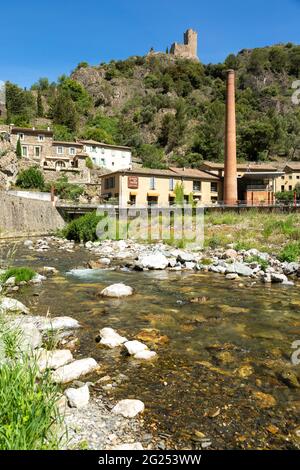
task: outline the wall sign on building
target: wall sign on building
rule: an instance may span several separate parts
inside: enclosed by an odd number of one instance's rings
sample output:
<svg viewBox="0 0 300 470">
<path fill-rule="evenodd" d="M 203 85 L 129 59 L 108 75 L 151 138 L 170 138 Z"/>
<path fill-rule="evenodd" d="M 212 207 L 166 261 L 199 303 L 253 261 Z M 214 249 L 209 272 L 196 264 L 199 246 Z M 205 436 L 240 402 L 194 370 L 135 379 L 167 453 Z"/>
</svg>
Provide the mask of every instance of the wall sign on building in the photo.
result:
<svg viewBox="0 0 300 470">
<path fill-rule="evenodd" d="M 138 182 L 139 184 L 138 176 L 128 176 L 128 188 L 131 189 L 138 189 Z"/>
</svg>

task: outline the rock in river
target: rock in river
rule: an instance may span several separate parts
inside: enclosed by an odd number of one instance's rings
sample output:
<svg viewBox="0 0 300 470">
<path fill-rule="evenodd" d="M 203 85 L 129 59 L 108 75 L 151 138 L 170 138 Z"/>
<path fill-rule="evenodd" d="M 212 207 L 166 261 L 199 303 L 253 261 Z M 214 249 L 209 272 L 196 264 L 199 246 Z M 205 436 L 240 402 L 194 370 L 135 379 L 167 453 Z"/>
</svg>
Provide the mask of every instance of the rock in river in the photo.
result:
<svg viewBox="0 0 300 470">
<path fill-rule="evenodd" d="M 120 346 L 129 340 L 125 337 L 123 337 L 116 332 L 116 331 L 111 328 L 106 327 L 100 330 L 100 335 L 101 339 L 100 344 L 102 344 L 109 347 L 110 348 L 114 348 Z"/>
<path fill-rule="evenodd" d="M 143 343 L 139 341 L 135 340 L 131 341 L 128 341 L 124 343 L 124 345 L 130 355 L 135 355 L 144 351 L 148 350 L 148 347 Z"/>
<path fill-rule="evenodd" d="M 58 383 L 67 383 L 77 379 L 85 375 L 93 372 L 98 369 L 98 365 L 96 361 L 92 358 L 83 359 L 77 360 L 67 365 L 61 367 L 56 370 L 52 373 L 52 378 L 53 382 Z"/>
<path fill-rule="evenodd" d="M 65 396 L 67 397 L 69 405 L 72 407 L 74 407 L 79 409 L 84 407 L 88 404 L 90 396 L 89 392 L 89 388 L 87 384 L 83 386 L 78 388 L 69 388 L 65 390 Z"/>
<path fill-rule="evenodd" d="M 122 283 L 118 283 L 111 285 L 102 290 L 100 294 L 105 297 L 113 297 L 117 298 L 127 296 L 129 296 L 133 294 L 133 288 Z"/>
<path fill-rule="evenodd" d="M 157 353 L 155 351 L 145 350 L 140 352 L 139 352 L 134 355 L 135 360 L 136 359 L 143 360 L 150 360 L 157 356 Z"/>
<path fill-rule="evenodd" d="M 162 255 L 164 254 L 158 252 L 153 254 L 140 256 L 138 260 L 138 264 L 143 267 L 141 268 L 148 269 L 159 270 L 163 270 L 167 267 L 169 262 L 165 255 Z"/>
<path fill-rule="evenodd" d="M 73 361 L 73 356 L 71 352 L 67 349 L 49 351 L 44 349 L 43 349 L 38 352 L 37 362 L 39 370 L 42 372 L 47 369 L 56 369 L 65 365 Z"/>
<path fill-rule="evenodd" d="M 14 299 L 7 297 L 0 297 L 0 314 L 19 313 L 29 314 L 29 309 L 24 305 L 20 302 Z"/>
<path fill-rule="evenodd" d="M 128 418 L 132 418 L 136 416 L 138 414 L 144 411 L 144 404 L 142 401 L 133 399 L 126 399 L 120 401 L 116 404 L 112 410 L 113 415 L 114 414 L 121 415 L 124 417 Z"/>
</svg>

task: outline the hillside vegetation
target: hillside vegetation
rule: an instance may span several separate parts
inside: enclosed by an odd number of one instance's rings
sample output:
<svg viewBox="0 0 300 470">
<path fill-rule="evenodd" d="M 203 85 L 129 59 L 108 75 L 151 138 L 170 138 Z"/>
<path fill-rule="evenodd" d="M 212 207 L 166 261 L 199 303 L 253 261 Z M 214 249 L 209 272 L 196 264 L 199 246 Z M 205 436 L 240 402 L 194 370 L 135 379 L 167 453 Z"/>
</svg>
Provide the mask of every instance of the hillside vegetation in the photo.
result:
<svg viewBox="0 0 300 470">
<path fill-rule="evenodd" d="M 166 54 L 153 54 L 143 57 L 131 57 L 126 60 L 91 66 L 84 62 L 80 63 L 70 77 L 62 76 L 57 83 L 51 83 L 45 78 L 39 80 L 28 92 L 11 83 L 7 84 L 8 121 L 20 125 L 29 125 L 33 123 L 41 125 L 53 125 L 56 139 L 70 140 L 79 137 L 132 146 L 135 155 L 141 157 L 145 166 L 161 168 L 168 164 L 189 165 L 197 166 L 203 159 L 223 161 L 226 68 L 234 68 L 237 72 L 238 158 L 242 160 L 300 159 L 300 105 L 293 104 L 291 99 L 293 92 L 292 83 L 300 77 L 300 46 L 289 44 L 242 51 L 237 55 L 230 55 L 223 64 L 204 64 L 178 59 Z"/>
</svg>

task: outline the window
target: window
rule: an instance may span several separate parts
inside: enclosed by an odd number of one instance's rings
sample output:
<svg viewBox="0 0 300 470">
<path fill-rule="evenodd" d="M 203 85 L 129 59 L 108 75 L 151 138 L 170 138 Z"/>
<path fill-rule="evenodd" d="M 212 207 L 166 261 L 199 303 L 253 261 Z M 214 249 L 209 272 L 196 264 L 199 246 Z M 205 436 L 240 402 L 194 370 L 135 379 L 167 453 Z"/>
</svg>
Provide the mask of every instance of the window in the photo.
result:
<svg viewBox="0 0 300 470">
<path fill-rule="evenodd" d="M 285 175 L 281 176 L 282 177 L 280 178 L 284 180 L 285 176 L 283 176 Z"/>
<path fill-rule="evenodd" d="M 214 182 L 211 182 L 211 192 L 218 192 L 218 183 Z"/>
<path fill-rule="evenodd" d="M 26 146 L 22 146 L 22 156 L 27 157 L 28 153 L 27 151 L 27 147 Z"/>
<path fill-rule="evenodd" d="M 285 190 L 285 186 L 283 185 L 281 185 L 281 192 L 284 192 Z"/>
<path fill-rule="evenodd" d="M 289 191 L 292 191 L 292 185 L 289 185 Z"/>
<path fill-rule="evenodd" d="M 93 152 L 96 152 L 97 150 L 95 146 L 93 146 L 92 149 Z"/>
<path fill-rule="evenodd" d="M 43 142 L 44 140 L 44 135 L 38 135 L 38 140 L 39 142 Z"/>
<path fill-rule="evenodd" d="M 194 181 L 193 182 L 193 191 L 201 191 L 201 181 L 196 180 Z"/>
<path fill-rule="evenodd" d="M 75 155 L 75 148 L 71 147 L 70 149 L 69 147 L 69 154 L 71 155 Z"/>
<path fill-rule="evenodd" d="M 41 148 L 39 147 L 35 147 L 34 152 L 34 156 L 38 158 L 40 157 L 41 152 Z"/>
<path fill-rule="evenodd" d="M 65 168 L 65 163 L 62 161 L 57 161 L 55 164 L 56 169 L 58 169 L 58 170 L 62 168 Z"/>
<path fill-rule="evenodd" d="M 289 179 L 291 180 L 292 179 L 292 175 L 289 175 Z"/>
<path fill-rule="evenodd" d="M 105 149 L 103 148 L 101 148 L 101 153 L 104 154 L 105 153 Z"/>
<path fill-rule="evenodd" d="M 105 159 L 103 158 L 101 158 L 101 163 L 104 167 L 105 165 Z"/>
<path fill-rule="evenodd" d="M 20 140 L 24 140 L 24 134 L 23 133 L 19 133 L 18 136 Z"/>
<path fill-rule="evenodd" d="M 105 180 L 105 189 L 110 189 L 115 187 L 115 177 L 110 177 L 106 179 Z"/>
<path fill-rule="evenodd" d="M 169 190 L 172 191 L 174 190 L 174 178 L 170 178 L 169 181 Z"/>
<path fill-rule="evenodd" d="M 155 190 L 155 186 L 156 182 L 155 181 L 155 177 L 150 177 L 150 190 Z"/>
<path fill-rule="evenodd" d="M 298 176 L 297 174 L 296 179 L 299 180 L 300 178 L 299 174 Z"/>
<path fill-rule="evenodd" d="M 114 164 L 116 163 L 112 162 L 112 166 L 116 165 Z"/>
<path fill-rule="evenodd" d="M 61 155 L 62 153 L 63 155 L 63 147 L 57 147 L 57 154 Z"/>
</svg>

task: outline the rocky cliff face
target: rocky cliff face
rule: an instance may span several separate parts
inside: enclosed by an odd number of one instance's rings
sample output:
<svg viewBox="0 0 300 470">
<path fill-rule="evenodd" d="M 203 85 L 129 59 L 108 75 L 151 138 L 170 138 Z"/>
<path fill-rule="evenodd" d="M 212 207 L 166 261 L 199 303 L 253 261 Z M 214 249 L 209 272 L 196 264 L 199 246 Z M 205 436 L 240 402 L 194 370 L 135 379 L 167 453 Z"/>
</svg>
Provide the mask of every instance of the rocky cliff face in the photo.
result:
<svg viewBox="0 0 300 470">
<path fill-rule="evenodd" d="M 5 141 L 0 141 L 0 189 L 4 189 L 8 188 L 11 183 L 15 183 L 18 172 L 18 160 L 14 150 L 10 143 Z"/>
</svg>

